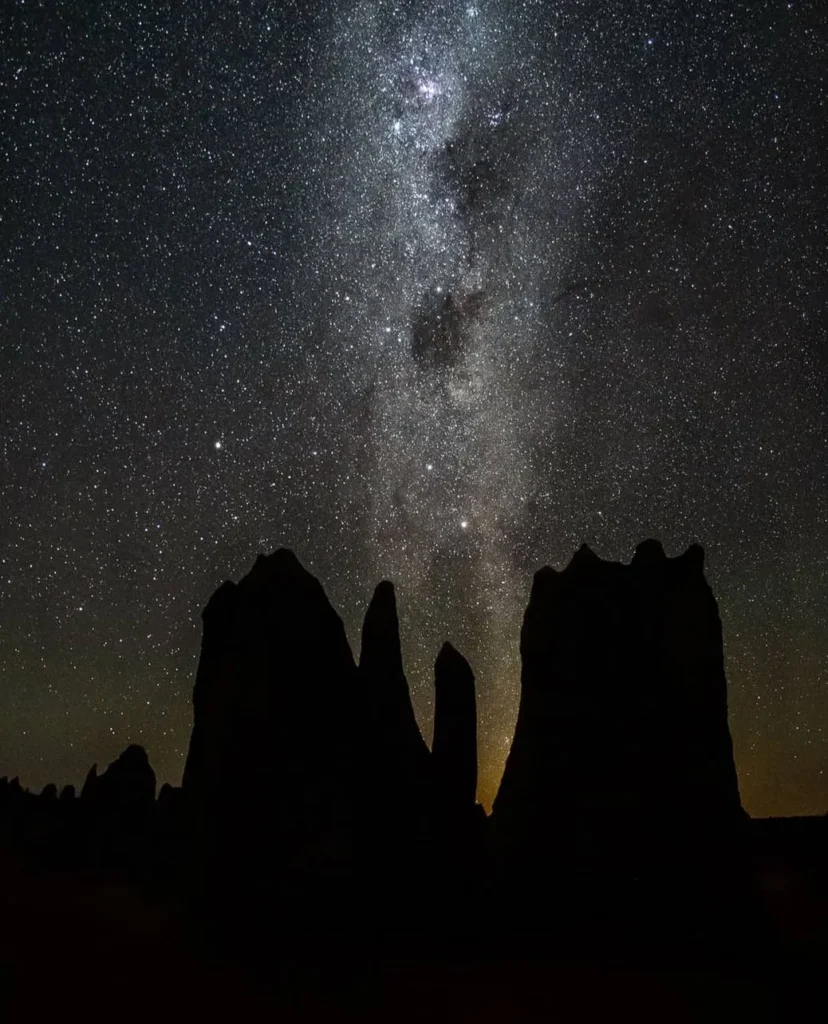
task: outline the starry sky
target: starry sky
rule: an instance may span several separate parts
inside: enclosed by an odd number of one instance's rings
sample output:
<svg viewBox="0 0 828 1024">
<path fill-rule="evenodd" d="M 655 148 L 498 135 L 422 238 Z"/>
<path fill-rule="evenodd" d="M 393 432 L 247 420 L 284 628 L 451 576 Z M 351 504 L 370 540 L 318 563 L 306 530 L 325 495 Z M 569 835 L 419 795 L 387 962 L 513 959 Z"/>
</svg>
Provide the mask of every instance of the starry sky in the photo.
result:
<svg viewBox="0 0 828 1024">
<path fill-rule="evenodd" d="M 744 803 L 754 815 L 828 812 L 828 713 L 826 403 L 826 22 L 822 4 L 763 0 L 527 0 L 159 3 L 8 0 L 0 17 L 3 182 L 0 269 L 0 770 L 31 786 L 81 780 L 92 761 L 108 763 L 128 742 L 144 743 L 161 780 L 179 781 L 189 735 L 202 606 L 224 578 L 241 578 L 259 553 L 288 545 L 324 583 L 357 651 L 361 619 L 375 582 L 388 577 L 397 584 L 407 671 L 419 720 L 430 737 L 432 661 L 445 638 L 468 656 L 478 678 L 482 800 L 491 802 L 512 736 L 519 691 L 518 632 L 534 569 L 564 565 L 584 540 L 604 557 L 629 561 L 638 540 L 658 536 L 671 556 L 699 540 L 724 621 L 731 721 Z"/>
</svg>

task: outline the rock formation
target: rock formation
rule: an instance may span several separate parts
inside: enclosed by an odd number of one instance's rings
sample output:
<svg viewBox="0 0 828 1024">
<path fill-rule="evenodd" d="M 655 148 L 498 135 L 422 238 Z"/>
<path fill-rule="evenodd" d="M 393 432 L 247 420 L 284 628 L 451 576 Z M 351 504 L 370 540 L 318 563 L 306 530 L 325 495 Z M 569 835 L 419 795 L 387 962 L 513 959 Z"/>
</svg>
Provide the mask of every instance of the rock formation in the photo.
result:
<svg viewBox="0 0 828 1024">
<path fill-rule="evenodd" d="M 260 556 L 249 574 L 237 585 L 226 581 L 211 598 L 203 614 L 203 639 L 193 698 L 194 724 L 183 780 L 183 796 L 204 848 L 231 864 L 244 857 L 245 871 L 253 875 L 281 870 L 333 870 L 348 862 L 352 852 L 355 788 L 354 757 L 356 670 L 341 621 L 319 582 L 284 548 L 267 557 Z"/>
<path fill-rule="evenodd" d="M 363 784 L 370 793 L 366 810 L 369 815 L 377 815 L 387 824 L 390 815 L 401 826 L 401 818 L 413 822 L 422 817 L 424 802 L 428 799 L 430 754 L 415 718 L 403 665 L 395 592 L 391 582 L 383 581 L 376 588 L 363 622 L 359 670 L 362 692 L 360 703 L 364 706 L 362 741 L 364 751 Z"/>
<path fill-rule="evenodd" d="M 207 892 L 216 892 L 211 879 L 238 878 L 237 895 L 221 894 L 225 908 L 249 902 L 254 878 L 279 888 L 279 914 L 313 915 L 309 900 L 325 915 L 346 890 L 374 920 L 410 916 L 412 904 L 428 891 L 428 874 L 437 852 L 466 850 L 472 832 L 479 837 L 480 810 L 475 803 L 477 762 L 474 678 L 465 660 L 447 644 L 437 661 L 435 755 L 430 754 L 417 725 L 404 672 L 394 589 L 388 581 L 377 586 L 364 620 L 359 669 L 355 667 L 341 621 L 318 583 L 287 550 L 258 559 L 251 573 L 237 585 L 223 583 L 205 608 L 202 650 L 194 692 L 194 725 L 182 787 L 182 800 L 195 829 L 193 848 Z M 322 888 L 318 879 L 345 876 L 351 877 L 353 884 Z"/>
<path fill-rule="evenodd" d="M 450 643 L 444 643 L 435 663 L 435 706 L 432 756 L 435 797 L 446 813 L 464 813 L 474 807 L 477 783 L 477 737 L 475 679 L 468 662 Z"/>
<path fill-rule="evenodd" d="M 155 800 L 156 777 L 144 748 L 132 743 L 119 756 L 101 775 L 97 775 L 97 765 L 93 764 L 85 780 L 81 796 L 82 800 L 112 810 L 118 810 L 126 813 L 143 812 L 149 809 Z"/>
<path fill-rule="evenodd" d="M 584 545 L 561 573 L 547 567 L 536 573 L 521 633 L 522 685 L 518 723 L 491 819 L 496 851 L 507 858 L 570 859 L 586 867 L 626 861 L 640 865 L 682 847 L 700 849 L 710 836 L 742 819 L 728 721 L 721 627 L 716 602 L 703 574 L 703 550 L 695 545 L 679 558 L 667 559 L 659 543 L 650 540 L 640 545 L 630 566 L 602 561 Z"/>
<path fill-rule="evenodd" d="M 431 762 L 433 831 L 429 901 L 433 943 L 451 943 L 460 939 L 474 941 L 484 930 L 489 908 L 481 894 L 484 883 L 485 811 L 475 800 L 477 783 L 477 733 L 475 679 L 468 662 L 450 643 L 444 643 L 436 659 L 434 670 L 435 700 Z"/>
<path fill-rule="evenodd" d="M 179 787 L 175 787 L 168 783 L 164 783 L 160 789 L 158 795 L 158 805 L 160 810 L 166 811 L 169 809 L 177 809 L 180 799 L 180 795 L 181 791 Z"/>
</svg>

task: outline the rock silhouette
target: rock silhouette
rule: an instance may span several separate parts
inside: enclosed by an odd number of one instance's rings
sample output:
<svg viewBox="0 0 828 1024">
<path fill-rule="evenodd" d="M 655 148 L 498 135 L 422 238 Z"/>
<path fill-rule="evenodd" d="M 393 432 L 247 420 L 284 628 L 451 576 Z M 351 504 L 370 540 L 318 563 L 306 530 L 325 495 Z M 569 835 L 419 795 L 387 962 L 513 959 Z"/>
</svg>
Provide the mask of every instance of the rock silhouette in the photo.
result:
<svg viewBox="0 0 828 1024">
<path fill-rule="evenodd" d="M 360 842 L 375 872 L 394 862 L 396 872 L 401 862 L 413 862 L 421 853 L 422 843 L 427 842 L 431 827 L 430 812 L 430 777 L 431 755 L 417 724 L 404 671 L 395 592 L 391 582 L 383 581 L 377 586 L 367 609 L 362 629 L 359 668 L 360 694 L 355 696 L 363 708 L 354 759 L 359 769 L 362 819 Z"/>
<path fill-rule="evenodd" d="M 631 565 L 604 562 L 583 545 L 562 573 L 548 567 L 536 573 L 521 633 L 522 685 L 518 723 L 492 816 L 493 832 L 501 852 L 544 857 L 551 853 L 599 862 L 608 854 L 640 862 L 657 855 L 664 842 L 699 844 L 708 833 L 741 821 L 742 814 L 728 722 L 721 628 L 716 602 L 703 574 L 703 552 L 697 545 L 676 559 L 667 559 L 659 543 L 650 540 L 639 546 Z"/>
<path fill-rule="evenodd" d="M 461 814 L 474 808 L 477 784 L 477 733 L 475 685 L 474 676 L 468 662 L 448 641 L 442 646 L 435 663 L 435 708 L 432 750 L 433 772 L 436 797 L 445 813 Z"/>
<path fill-rule="evenodd" d="M 205 866 L 208 873 L 223 865 L 234 866 L 247 877 L 273 876 L 283 871 L 338 871 L 351 862 L 356 798 L 354 740 L 358 721 L 352 700 L 358 676 L 341 621 L 317 580 L 303 568 L 292 552 L 282 549 L 267 557 L 260 556 L 249 574 L 237 585 L 226 581 L 212 597 L 203 613 L 203 639 L 193 698 L 194 725 L 182 783 L 182 795 L 197 834 L 196 848 L 208 853 L 214 863 Z"/>
<path fill-rule="evenodd" d="M 359 671 L 364 690 L 367 716 L 365 735 L 376 759 L 373 766 L 368 766 L 369 772 L 383 776 L 391 800 L 399 804 L 415 795 L 419 799 L 427 782 L 430 754 L 415 718 L 403 664 L 394 585 L 384 580 L 376 588 L 366 613 L 362 629 Z"/>
<path fill-rule="evenodd" d="M 166 810 L 172 808 L 177 808 L 180 798 L 180 788 L 172 786 L 170 783 L 164 783 L 158 793 L 158 804 L 160 809 Z"/>
<path fill-rule="evenodd" d="M 530 919 L 549 912 L 558 879 L 569 878 L 567 912 L 574 918 L 609 913 L 619 922 L 634 920 L 646 931 L 684 938 L 692 930 L 734 938 L 733 920 L 747 920 L 754 901 L 747 882 L 742 845 L 744 822 L 728 724 L 721 624 L 712 592 L 703 575 L 703 551 L 697 546 L 670 560 L 655 540 L 640 544 L 630 566 L 603 561 L 584 545 L 561 573 L 547 567 L 536 573 L 521 632 L 521 701 L 514 739 L 490 819 L 491 846 L 500 876 L 522 891 L 512 899 Z"/>
<path fill-rule="evenodd" d="M 341 621 L 318 582 L 290 552 L 282 550 L 260 559 L 240 584 L 224 583 L 205 607 L 202 650 L 194 692 L 194 725 L 181 794 L 194 829 L 194 857 L 200 858 L 205 888 L 216 891 L 209 879 L 234 877 L 248 891 L 254 878 L 277 887 L 283 915 L 287 901 L 294 903 L 307 877 L 360 876 L 360 901 L 382 916 L 389 888 L 434 858 L 458 829 L 448 825 L 449 814 L 456 814 L 463 835 L 483 812 L 474 803 L 476 780 L 476 726 L 473 676 L 465 660 L 448 646 L 438 660 L 436 757 L 429 752 L 416 723 L 404 671 L 394 588 L 387 580 L 376 588 L 364 620 L 359 668 L 354 664 Z M 321 900 L 317 883 L 302 899 L 305 918 L 309 903 Z M 342 894 L 325 891 L 326 914 Z M 237 893 L 229 902 L 242 903 L 250 897 Z M 413 886 L 399 899 L 415 899 Z"/>
<path fill-rule="evenodd" d="M 155 801 L 156 777 L 144 748 L 134 743 L 125 749 L 113 763 L 99 777 L 96 764 L 90 769 L 83 787 L 81 798 L 107 808 L 128 811 L 146 811 Z"/>
<path fill-rule="evenodd" d="M 482 807 L 476 803 L 477 773 L 477 725 L 475 679 L 469 663 L 450 643 L 445 642 L 436 658 L 434 668 L 435 702 L 432 759 L 434 833 L 433 862 L 434 921 L 445 940 L 461 934 L 467 942 L 474 934 L 482 934 L 487 913 L 480 895 L 484 880 L 484 860 L 486 816 Z"/>
</svg>

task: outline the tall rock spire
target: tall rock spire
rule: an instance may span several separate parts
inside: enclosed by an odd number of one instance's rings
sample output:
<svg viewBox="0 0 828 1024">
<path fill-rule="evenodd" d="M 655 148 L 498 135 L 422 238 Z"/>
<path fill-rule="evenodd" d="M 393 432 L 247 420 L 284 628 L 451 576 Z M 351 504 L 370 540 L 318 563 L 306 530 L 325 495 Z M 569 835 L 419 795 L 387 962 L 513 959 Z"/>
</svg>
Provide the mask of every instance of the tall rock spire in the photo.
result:
<svg viewBox="0 0 828 1024">
<path fill-rule="evenodd" d="M 356 670 L 341 621 L 318 582 L 289 550 L 259 557 L 249 574 L 237 585 L 225 582 L 214 594 L 203 613 L 203 640 L 194 693 L 194 725 L 182 786 L 184 800 L 204 834 L 204 842 L 219 857 L 243 849 L 247 858 L 246 870 L 255 870 L 253 859 L 272 874 L 280 862 L 300 866 L 340 860 L 350 848 L 355 784 L 355 716 Z"/>
<path fill-rule="evenodd" d="M 448 641 L 442 646 L 435 663 L 435 707 L 432 751 L 433 773 L 437 801 L 447 809 L 462 811 L 474 807 L 477 784 L 477 736 L 475 679 L 468 662 Z"/>
<path fill-rule="evenodd" d="M 393 583 L 386 580 L 379 583 L 376 587 L 366 612 L 361 635 L 360 669 L 367 677 L 382 678 L 393 684 L 405 679 L 404 675 L 396 598 Z"/>
<path fill-rule="evenodd" d="M 364 690 L 365 718 L 365 739 L 368 749 L 368 771 L 378 786 L 398 805 L 421 791 L 427 784 L 429 753 L 415 717 L 403 665 L 395 591 L 392 583 L 384 580 L 376 587 L 363 622 L 359 670 Z"/>
</svg>

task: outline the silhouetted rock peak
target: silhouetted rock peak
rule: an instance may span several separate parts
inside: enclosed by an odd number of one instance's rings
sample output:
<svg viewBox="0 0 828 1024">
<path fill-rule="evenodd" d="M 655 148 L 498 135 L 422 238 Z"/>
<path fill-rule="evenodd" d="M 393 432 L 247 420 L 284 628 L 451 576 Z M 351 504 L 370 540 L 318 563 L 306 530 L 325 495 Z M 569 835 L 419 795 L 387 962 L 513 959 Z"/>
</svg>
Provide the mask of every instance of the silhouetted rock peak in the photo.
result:
<svg viewBox="0 0 828 1024">
<path fill-rule="evenodd" d="M 62 789 L 60 793 L 60 800 L 64 802 L 71 802 L 75 800 L 76 796 L 76 790 L 74 784 L 67 784 Z"/>
<path fill-rule="evenodd" d="M 382 581 L 375 589 L 363 622 L 359 670 L 361 685 L 361 724 L 357 758 L 361 765 L 361 779 L 367 819 L 374 819 L 368 830 L 381 832 L 380 849 L 389 841 L 405 847 L 411 831 L 421 828 L 429 790 L 429 752 L 416 720 L 404 671 L 395 592 L 392 582 Z M 401 852 L 396 851 L 390 856 L 399 857 Z"/>
<path fill-rule="evenodd" d="M 603 562 L 591 549 L 585 542 L 574 555 L 565 571 L 569 571 L 578 570 L 583 571 Z"/>
<path fill-rule="evenodd" d="M 281 548 L 269 555 L 259 555 L 247 576 L 240 582 L 239 586 L 248 590 L 262 591 L 283 589 L 318 594 L 323 591 L 320 582 L 305 569 L 293 552 L 285 548 Z"/>
<path fill-rule="evenodd" d="M 632 562 L 633 566 L 661 564 L 665 562 L 667 557 L 661 542 L 656 539 L 648 539 L 637 545 Z"/>
<path fill-rule="evenodd" d="M 396 598 L 393 584 L 389 581 L 382 581 L 377 586 L 367 609 L 362 629 L 360 660 L 360 669 L 370 674 L 380 674 L 390 679 L 404 678 Z"/>
<path fill-rule="evenodd" d="M 177 804 L 181 792 L 180 787 L 176 787 L 168 783 L 164 783 L 161 788 L 158 794 L 158 800 L 159 806 L 166 808 Z"/>
<path fill-rule="evenodd" d="M 467 660 L 447 641 L 442 647 L 435 661 L 435 707 L 432 752 L 433 771 L 439 800 L 460 807 L 474 805 L 477 785 L 477 736 L 475 678 Z"/>
<path fill-rule="evenodd" d="M 121 808 L 130 810 L 145 809 L 155 801 L 156 777 L 150 764 L 146 751 L 140 745 L 132 744 L 125 749 L 113 763 L 101 775 L 97 775 L 97 765 L 93 765 L 88 774 L 82 790 L 82 799 L 97 802 L 113 809 Z"/>
<path fill-rule="evenodd" d="M 56 784 L 52 783 L 48 783 L 42 790 L 40 796 L 42 800 L 50 802 L 57 800 L 58 793 Z"/>
<path fill-rule="evenodd" d="M 353 757 L 356 669 L 342 623 L 319 582 L 288 549 L 259 556 L 249 573 L 236 585 L 224 582 L 205 608 L 201 654 L 193 696 L 194 723 L 182 786 L 183 796 L 197 820 L 214 838 L 218 832 L 256 849 L 256 857 L 302 857 L 315 851 L 341 849 L 342 829 L 353 798 Z"/>
<path fill-rule="evenodd" d="M 442 646 L 435 661 L 435 668 L 436 678 L 445 677 L 449 675 L 453 678 L 463 676 L 473 681 L 474 677 L 470 666 L 464 656 L 447 640 Z"/>
<path fill-rule="evenodd" d="M 146 750 L 141 746 L 137 744 L 132 744 L 127 747 L 109 767 L 108 771 L 112 769 L 116 766 L 128 766 L 132 769 L 145 770 L 149 765 L 149 759 Z"/>
</svg>

